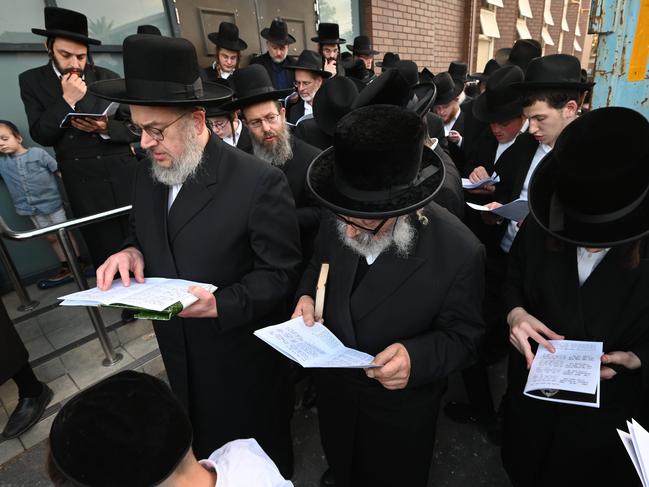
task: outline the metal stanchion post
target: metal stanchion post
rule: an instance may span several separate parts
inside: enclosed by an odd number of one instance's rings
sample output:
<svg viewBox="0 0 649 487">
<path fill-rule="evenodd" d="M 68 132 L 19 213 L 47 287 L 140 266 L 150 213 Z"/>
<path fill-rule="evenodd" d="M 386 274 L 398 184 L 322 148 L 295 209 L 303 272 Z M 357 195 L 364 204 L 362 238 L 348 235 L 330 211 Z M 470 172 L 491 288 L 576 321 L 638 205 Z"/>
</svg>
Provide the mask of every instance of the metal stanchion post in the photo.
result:
<svg viewBox="0 0 649 487">
<path fill-rule="evenodd" d="M 30 311 L 38 307 L 39 302 L 31 299 L 27 291 L 20 280 L 17 270 L 2 239 L 0 237 L 0 260 L 11 281 L 12 285 L 22 304 L 18 306 L 18 310 L 22 312 L 26 311 Z"/>
<path fill-rule="evenodd" d="M 87 310 L 101 345 L 106 357 L 102 362 L 102 366 L 110 366 L 114 365 L 122 359 L 123 355 L 114 351 L 98 308 L 92 307 L 86 307 Z M 57 236 L 65 253 L 75 280 L 81 291 L 89 288 L 87 281 L 77 260 L 73 245 L 66 228 L 62 228 L 57 231 Z"/>
</svg>

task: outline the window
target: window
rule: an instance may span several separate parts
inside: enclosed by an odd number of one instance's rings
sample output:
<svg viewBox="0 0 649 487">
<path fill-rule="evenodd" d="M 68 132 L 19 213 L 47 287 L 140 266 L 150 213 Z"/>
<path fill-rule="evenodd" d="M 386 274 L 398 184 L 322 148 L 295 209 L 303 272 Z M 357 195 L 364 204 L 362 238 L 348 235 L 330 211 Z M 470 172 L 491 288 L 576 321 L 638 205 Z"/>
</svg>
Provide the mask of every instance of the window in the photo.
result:
<svg viewBox="0 0 649 487">
<path fill-rule="evenodd" d="M 504 5 L 502 0 L 486 0 L 487 3 L 495 6 L 503 8 L 504 6 Z"/>
<path fill-rule="evenodd" d="M 561 27 L 564 32 L 569 32 L 570 29 L 569 26 L 567 19 L 568 4 L 569 0 L 565 0 L 562 15 Z"/>
<path fill-rule="evenodd" d="M 582 52 L 582 49 L 577 39 L 574 39 L 573 46 L 575 51 L 578 52 Z"/>
<path fill-rule="evenodd" d="M 528 28 L 525 18 L 519 18 L 518 20 L 517 18 L 516 28 L 518 35 L 519 39 L 532 39 L 532 36 Z"/>
<path fill-rule="evenodd" d="M 481 33 L 486 36 L 494 38 L 500 38 L 500 35 L 496 19 L 496 13 L 489 10 L 481 9 L 480 13 L 480 17 Z"/>
<path fill-rule="evenodd" d="M 533 18 L 533 17 L 530 5 L 529 0 L 518 0 L 520 16 L 528 18 Z"/>
<path fill-rule="evenodd" d="M 359 6 L 359 0 L 317 0 L 319 16 L 318 16 L 319 22 L 337 23 L 339 26 L 340 37 L 346 39 L 346 44 L 353 44 L 353 39 L 361 33 Z"/>
<path fill-rule="evenodd" d="M 547 0 L 545 1 L 544 14 L 544 22 L 549 25 L 554 26 L 554 23 L 551 11 L 551 0 Z"/>
<path fill-rule="evenodd" d="M 554 46 L 555 45 L 553 40 L 547 28 L 547 26 L 543 26 L 541 34 L 543 40 L 546 45 L 549 45 Z"/>
</svg>

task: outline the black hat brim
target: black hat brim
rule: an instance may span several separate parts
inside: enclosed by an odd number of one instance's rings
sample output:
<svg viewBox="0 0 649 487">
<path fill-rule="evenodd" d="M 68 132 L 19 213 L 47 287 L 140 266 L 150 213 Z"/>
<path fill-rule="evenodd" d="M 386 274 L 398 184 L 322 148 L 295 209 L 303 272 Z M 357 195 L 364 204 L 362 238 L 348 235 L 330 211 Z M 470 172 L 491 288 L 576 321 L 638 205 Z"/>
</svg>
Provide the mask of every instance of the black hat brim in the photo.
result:
<svg viewBox="0 0 649 487">
<path fill-rule="evenodd" d="M 483 93 L 474 101 L 472 111 L 474 116 L 479 120 L 485 123 L 495 123 L 502 122 L 513 119 L 522 115 L 523 111 L 520 100 L 507 104 L 502 105 L 496 109 L 490 109 L 487 103 L 487 93 Z"/>
<path fill-rule="evenodd" d="M 234 41 L 230 40 L 220 40 L 217 32 L 208 34 L 208 39 L 214 44 L 219 47 L 230 50 L 235 51 L 241 51 L 246 50 L 248 46 L 246 42 L 241 39 L 238 39 Z"/>
<path fill-rule="evenodd" d="M 306 67 L 298 65 L 294 65 L 292 66 L 285 66 L 285 69 L 294 70 L 299 70 L 308 71 L 316 74 L 324 78 L 328 78 L 333 74 L 329 72 L 324 70 L 317 69 L 310 67 Z"/>
<path fill-rule="evenodd" d="M 461 94 L 464 89 L 464 83 L 460 81 L 453 79 L 454 87 L 453 91 L 442 94 L 439 94 L 434 102 L 434 105 L 444 105 L 448 103 Z"/>
<path fill-rule="evenodd" d="M 295 38 L 289 34 L 287 34 L 287 38 L 283 39 L 274 38 L 269 36 L 270 28 L 264 28 L 260 33 L 261 37 L 276 44 L 281 45 L 287 45 L 292 44 L 296 42 Z"/>
<path fill-rule="evenodd" d="M 411 213 L 424 206 L 430 202 L 443 183 L 445 176 L 445 171 L 443 163 L 439 156 L 431 149 L 424 147 L 422 153 L 421 170 L 433 166 L 437 169 L 435 173 L 425 179 L 419 185 L 414 186 L 405 193 L 398 197 L 383 201 L 369 202 L 350 199 L 337 190 L 334 181 L 335 148 L 332 146 L 321 153 L 312 161 L 307 172 L 307 184 L 310 190 L 321 204 L 338 214 L 351 217 L 370 219 L 386 219 Z"/>
<path fill-rule="evenodd" d="M 232 112 L 247 107 L 254 104 L 273 100 L 278 101 L 282 100 L 293 93 L 295 89 L 285 89 L 283 90 L 277 90 L 260 93 L 253 95 L 236 99 L 221 106 L 221 109 Z"/>
<path fill-rule="evenodd" d="M 347 49 L 350 51 L 355 54 L 370 55 L 376 55 L 380 53 L 379 51 L 376 51 L 372 49 L 354 49 L 354 45 L 346 45 Z"/>
<path fill-rule="evenodd" d="M 122 78 L 99 81 L 91 84 L 88 88 L 91 93 L 98 97 L 124 104 L 146 106 L 200 106 L 208 104 L 217 104 L 222 103 L 227 100 L 232 96 L 232 90 L 219 83 L 203 82 L 203 96 L 199 98 L 189 99 L 173 99 L 169 98 L 159 99 L 150 99 L 134 98 L 128 95 L 126 88 L 126 80 Z"/>
<path fill-rule="evenodd" d="M 437 90 L 435 84 L 431 82 L 424 82 L 416 85 L 413 89 L 418 98 L 418 100 L 413 109 L 418 116 L 422 117 L 429 112 L 435 102 Z"/>
<path fill-rule="evenodd" d="M 564 230 L 551 229 L 550 221 L 551 203 L 559 178 L 559 162 L 550 152 L 539 164 L 532 177 L 529 188 L 529 200 L 530 212 L 545 232 L 560 240 L 574 245 L 591 248 L 606 248 L 632 242 L 645 236 L 649 235 L 649 195 L 648 193 L 636 208 L 623 217 L 607 223 L 587 223 L 577 221 L 564 211 L 562 215 L 564 219 Z"/>
<path fill-rule="evenodd" d="M 516 83 L 512 83 L 510 87 L 524 91 L 527 90 L 559 89 L 584 91 L 591 88 L 596 84 L 593 82 L 584 83 L 580 82 L 520 82 Z"/>
<path fill-rule="evenodd" d="M 332 39 L 324 39 L 317 37 L 313 37 L 312 36 L 311 41 L 321 44 L 325 45 L 326 44 L 339 44 L 337 45 L 344 44 L 347 40 L 342 38 Z"/>
<path fill-rule="evenodd" d="M 84 35 L 79 33 L 63 30 L 59 30 L 55 29 L 49 30 L 33 28 L 31 30 L 34 34 L 47 37 L 59 37 L 68 39 L 80 42 L 84 44 L 101 45 L 101 41 Z"/>
</svg>

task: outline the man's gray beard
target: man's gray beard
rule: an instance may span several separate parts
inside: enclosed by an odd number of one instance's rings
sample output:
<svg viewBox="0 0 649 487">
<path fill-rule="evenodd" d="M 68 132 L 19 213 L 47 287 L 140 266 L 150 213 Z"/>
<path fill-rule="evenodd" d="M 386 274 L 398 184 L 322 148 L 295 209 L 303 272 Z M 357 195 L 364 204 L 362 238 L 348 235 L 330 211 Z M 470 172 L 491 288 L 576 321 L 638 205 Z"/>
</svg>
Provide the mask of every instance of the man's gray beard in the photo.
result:
<svg viewBox="0 0 649 487">
<path fill-rule="evenodd" d="M 338 234 L 341 241 L 359 255 L 365 257 L 377 257 L 383 252 L 391 247 L 394 249 L 397 256 L 405 258 L 410 254 L 415 242 L 416 230 L 410 221 L 409 217 L 398 217 L 392 229 L 382 236 L 377 238 L 370 233 L 364 231 L 352 239 L 346 235 L 347 223 L 339 220 L 337 223 Z"/>
<path fill-rule="evenodd" d="M 184 135 L 185 147 L 179 158 L 172 158 L 171 167 L 165 168 L 156 163 L 151 154 L 150 150 L 146 151 L 153 162 L 151 166 L 151 173 L 153 178 L 158 182 L 167 186 L 172 186 L 182 184 L 188 179 L 194 176 L 203 159 L 204 148 L 200 147 L 198 135 L 195 130 L 193 120 L 182 123 L 181 130 Z"/>
<path fill-rule="evenodd" d="M 270 147 L 268 147 L 258 141 L 254 135 L 251 137 L 253 149 L 253 154 L 257 157 L 275 166 L 279 167 L 283 166 L 286 162 L 293 157 L 293 153 L 291 145 L 290 134 L 288 128 L 285 124 L 280 130 L 274 131 L 277 138 L 275 143 Z"/>
</svg>

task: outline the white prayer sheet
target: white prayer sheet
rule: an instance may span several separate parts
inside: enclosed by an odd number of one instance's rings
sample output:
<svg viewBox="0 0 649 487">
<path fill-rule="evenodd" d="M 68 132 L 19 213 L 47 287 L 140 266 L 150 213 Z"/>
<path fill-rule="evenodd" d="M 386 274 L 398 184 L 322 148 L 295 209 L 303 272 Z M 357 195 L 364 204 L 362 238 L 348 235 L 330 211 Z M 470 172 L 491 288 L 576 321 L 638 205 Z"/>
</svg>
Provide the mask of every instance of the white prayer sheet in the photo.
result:
<svg viewBox="0 0 649 487">
<path fill-rule="evenodd" d="M 495 209 L 491 209 L 486 206 L 467 202 L 466 204 L 473 209 L 480 211 L 484 211 L 491 212 L 506 219 L 517 222 L 524 220 L 529 212 L 529 206 L 527 200 L 520 198 Z"/>
<path fill-rule="evenodd" d="M 463 189 L 475 189 L 480 188 L 486 185 L 500 183 L 500 177 L 494 173 L 491 177 L 485 178 L 480 180 L 476 182 L 471 182 L 471 180 L 467 178 L 462 178 L 462 183 Z"/>
<path fill-rule="evenodd" d="M 638 423 L 633 418 L 631 422 L 627 422 L 627 426 L 629 433 L 616 429 L 632 462 L 641 480 L 643 487 L 649 487 L 649 433 Z"/>
<path fill-rule="evenodd" d="M 119 103 L 115 102 L 111 102 L 107 107 L 102 113 L 89 113 L 71 112 L 66 115 L 60 124 L 60 128 L 71 127 L 71 119 L 77 117 L 89 118 L 94 119 L 101 119 L 105 117 L 110 117 L 114 115 L 119 107 Z"/>
<path fill-rule="evenodd" d="M 292 360 L 307 368 L 371 368 L 379 366 L 371 364 L 373 359 L 371 355 L 346 347 L 330 330 L 320 323 L 316 323 L 312 326 L 307 326 L 301 316 L 289 321 L 257 330 L 253 334 Z"/>
<path fill-rule="evenodd" d="M 156 278 L 146 278 L 144 283 L 138 283 L 131 277 L 131 284 L 127 288 L 123 285 L 120 279 L 116 279 L 109 290 L 103 291 L 96 287 L 91 289 L 70 294 L 60 297 L 63 306 L 93 306 L 121 304 L 156 311 L 162 311 L 179 302 L 186 308 L 199 299 L 187 291 L 190 286 L 199 286 L 213 293 L 217 289 L 214 285 L 178 279 Z"/>
<path fill-rule="evenodd" d="M 524 394 L 537 399 L 594 407 L 599 407 L 599 392 L 601 359 L 603 348 L 602 342 L 595 342 L 564 340 L 550 340 L 556 349 L 555 353 L 550 352 L 543 346 L 539 345 L 530 370 L 525 388 Z"/>
</svg>

